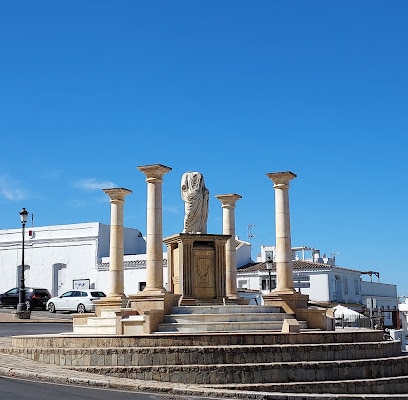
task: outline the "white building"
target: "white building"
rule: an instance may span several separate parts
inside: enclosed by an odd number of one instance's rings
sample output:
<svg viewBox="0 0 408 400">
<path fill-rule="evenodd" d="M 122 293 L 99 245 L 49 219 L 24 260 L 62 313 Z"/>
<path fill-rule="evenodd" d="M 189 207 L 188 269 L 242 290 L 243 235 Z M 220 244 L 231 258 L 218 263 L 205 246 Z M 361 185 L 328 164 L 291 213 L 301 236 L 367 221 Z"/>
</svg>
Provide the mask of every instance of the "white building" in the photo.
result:
<svg viewBox="0 0 408 400">
<path fill-rule="evenodd" d="M 108 280 L 104 273 L 99 273 L 98 267 L 104 258 L 109 256 L 110 234 L 110 226 L 94 222 L 77 224 L 48 226 L 29 228 L 25 230 L 25 253 L 24 257 L 26 286 L 43 287 L 49 289 L 52 295 L 56 295 L 73 288 L 81 286 L 95 288 L 106 291 Z M 0 271 L 2 278 L 0 282 L 0 292 L 20 285 L 22 257 L 22 234 L 21 229 L 12 229 L 10 230 L 0 230 Z M 139 230 L 130 228 L 124 228 L 124 252 L 131 255 L 144 254 L 146 250 L 146 243 Z M 130 283 L 134 283 L 130 279 L 126 279 Z M 136 278 L 144 280 L 144 273 L 142 278 Z"/>
<path fill-rule="evenodd" d="M 54 295 L 58 295 L 70 289 L 81 287 L 97 288 L 109 294 L 108 279 L 110 242 L 110 226 L 95 222 L 87 223 L 29 228 L 25 230 L 25 286 L 45 287 Z M 134 294 L 143 289 L 145 285 L 146 255 L 146 243 L 140 231 L 133 228 L 124 228 L 124 290 L 127 295 Z M 10 230 L 0 230 L 0 273 L 2 277 L 0 284 L 0 292 L 19 286 L 20 282 L 22 258 L 22 229 L 12 229 Z M 250 244 L 237 239 L 236 253 L 237 265 L 241 266 L 251 262 L 251 248 Z M 168 283 L 167 272 L 167 252 L 163 253 L 163 281 L 166 288 Z"/>
<path fill-rule="evenodd" d="M 309 296 L 309 302 L 324 306 L 330 307 L 341 304 L 360 312 L 370 312 L 375 315 L 382 315 L 385 326 L 394 326 L 397 315 L 398 305 L 397 289 L 396 285 L 379 282 L 379 273 L 371 271 L 367 272 L 336 266 L 334 257 L 321 256 L 319 250 L 310 247 L 302 246 L 292 248 L 293 274 L 294 288 Z M 259 290 L 263 293 L 267 293 L 276 287 L 276 271 L 274 267 L 268 271 L 266 261 L 275 259 L 275 246 L 262 246 L 260 255 L 255 263 L 237 269 L 237 281 L 238 289 L 245 289 L 254 291 Z M 372 275 L 377 276 L 378 282 L 371 282 Z M 368 276 L 370 277 L 370 281 L 362 280 Z"/>
<path fill-rule="evenodd" d="M 108 283 L 110 232 L 110 226 L 95 222 L 87 223 L 26 228 L 25 233 L 25 286 L 46 287 L 54 295 L 58 295 L 68 290 L 79 287 L 97 288 L 109 293 Z M 371 271 L 367 272 L 335 266 L 335 257 L 320 256 L 319 250 L 304 246 L 293 248 L 293 275 L 295 288 L 308 295 L 310 302 L 329 305 L 344 304 L 359 311 L 363 308 L 383 311 L 386 324 L 391 324 L 393 311 L 398 309 L 398 302 L 396 285 L 379 283 L 379 273 Z M 265 293 L 276 286 L 276 270 L 270 270 L 271 287 L 269 283 L 269 274 L 265 261 L 269 259 L 274 260 L 275 246 L 262 246 L 260 255 L 255 264 L 251 258 L 251 244 L 236 238 L 237 288 L 249 291 Z M 139 229 L 124 228 L 124 290 L 127 295 L 136 293 L 145 287 L 146 253 L 146 243 Z M 12 229 L 0 231 L 0 292 L 19 286 L 22 260 L 22 229 Z M 166 288 L 168 283 L 167 268 L 167 254 L 164 248 L 163 259 L 163 281 Z M 373 275 L 378 277 L 378 282 L 372 282 Z M 370 281 L 362 280 L 370 276 Z"/>
<path fill-rule="evenodd" d="M 400 303 L 398 307 L 399 307 L 400 316 L 401 320 L 401 327 L 404 331 L 406 337 L 407 336 L 408 338 L 408 298 L 405 298 L 405 302 L 404 303 Z"/>
</svg>

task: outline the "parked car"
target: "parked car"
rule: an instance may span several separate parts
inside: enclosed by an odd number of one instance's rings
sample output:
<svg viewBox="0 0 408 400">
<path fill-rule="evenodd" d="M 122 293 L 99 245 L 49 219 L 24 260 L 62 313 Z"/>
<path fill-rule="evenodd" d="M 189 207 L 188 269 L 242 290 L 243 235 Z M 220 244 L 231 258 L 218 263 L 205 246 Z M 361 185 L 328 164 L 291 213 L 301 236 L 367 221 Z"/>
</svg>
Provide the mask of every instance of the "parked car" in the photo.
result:
<svg viewBox="0 0 408 400">
<path fill-rule="evenodd" d="M 47 301 L 46 308 L 50 313 L 54 313 L 57 311 L 67 311 L 80 313 L 89 312 L 93 312 L 95 308 L 94 300 L 98 300 L 102 297 L 107 297 L 103 291 L 95 290 L 71 290 L 66 292 L 59 296 L 53 297 Z"/>
<path fill-rule="evenodd" d="M 41 288 L 25 287 L 25 302 L 27 309 L 41 308 L 41 309 L 45 310 L 47 301 L 51 298 L 50 292 L 46 288 Z M 0 307 L 8 306 L 12 306 L 16 308 L 19 302 L 19 287 L 13 288 L 1 294 L 0 295 Z"/>
</svg>

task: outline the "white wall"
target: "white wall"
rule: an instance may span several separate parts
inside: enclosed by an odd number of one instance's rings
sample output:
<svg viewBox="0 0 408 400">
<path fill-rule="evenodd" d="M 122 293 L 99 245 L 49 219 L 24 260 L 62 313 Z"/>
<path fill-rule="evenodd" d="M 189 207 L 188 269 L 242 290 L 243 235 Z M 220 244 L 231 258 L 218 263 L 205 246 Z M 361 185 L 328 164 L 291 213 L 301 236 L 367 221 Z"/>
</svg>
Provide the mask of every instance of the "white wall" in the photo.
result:
<svg viewBox="0 0 408 400">
<path fill-rule="evenodd" d="M 102 257 L 109 257 L 109 246 L 110 226 L 95 222 L 89 223 L 26 228 L 25 233 L 25 286 L 32 286 L 45 287 L 54 295 L 60 294 L 64 291 L 72 289 L 74 280 L 83 279 L 89 279 L 91 287 L 98 288 L 99 284 L 105 289 L 109 280 L 98 272 L 97 266 Z M 22 251 L 22 229 L 0 230 L 0 274 L 2 278 L 0 282 L 0 292 L 5 291 L 20 284 L 18 277 L 18 268 L 21 264 Z M 146 243 L 139 230 L 130 228 L 124 228 L 124 245 L 125 253 L 135 254 L 138 250 L 145 253 Z"/>
<path fill-rule="evenodd" d="M 328 279 L 329 278 L 327 274 L 310 274 L 310 288 L 301 288 L 300 290 L 302 294 L 309 295 L 309 300 L 314 301 L 329 302 L 330 300 L 329 284 Z"/>
</svg>

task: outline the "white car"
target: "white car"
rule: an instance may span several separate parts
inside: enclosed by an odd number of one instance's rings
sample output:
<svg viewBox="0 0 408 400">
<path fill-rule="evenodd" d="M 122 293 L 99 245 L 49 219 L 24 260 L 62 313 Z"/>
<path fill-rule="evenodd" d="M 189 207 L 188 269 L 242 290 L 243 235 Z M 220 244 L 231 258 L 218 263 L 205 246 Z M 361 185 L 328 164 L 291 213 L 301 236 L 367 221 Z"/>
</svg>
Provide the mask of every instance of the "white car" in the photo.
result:
<svg viewBox="0 0 408 400">
<path fill-rule="evenodd" d="M 46 304 L 46 308 L 50 313 L 54 313 L 57 311 L 67 311 L 80 313 L 89 312 L 93 312 L 95 308 L 94 300 L 98 300 L 102 297 L 106 297 L 105 293 L 100 290 L 71 290 L 66 292 L 59 296 L 53 297 L 48 300 Z"/>
</svg>

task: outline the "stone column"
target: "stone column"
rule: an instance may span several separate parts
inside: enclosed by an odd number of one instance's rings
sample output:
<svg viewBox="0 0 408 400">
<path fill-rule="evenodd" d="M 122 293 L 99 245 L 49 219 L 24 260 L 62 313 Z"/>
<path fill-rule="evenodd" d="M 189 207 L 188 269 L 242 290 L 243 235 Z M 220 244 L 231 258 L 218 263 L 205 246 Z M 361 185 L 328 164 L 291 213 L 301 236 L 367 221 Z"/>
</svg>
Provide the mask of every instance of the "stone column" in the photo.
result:
<svg viewBox="0 0 408 400">
<path fill-rule="evenodd" d="M 227 241 L 225 245 L 226 263 L 226 296 L 229 298 L 237 299 L 236 263 L 236 251 L 235 228 L 235 217 L 234 210 L 236 201 L 242 198 L 242 196 L 235 194 L 224 194 L 214 196 L 221 201 L 223 213 L 223 235 L 232 235 Z"/>
<path fill-rule="evenodd" d="M 291 243 L 290 221 L 289 200 L 288 192 L 289 186 L 289 182 L 297 176 L 293 173 L 288 171 L 286 172 L 267 173 L 267 176 L 274 182 L 275 196 L 276 235 L 276 256 L 275 260 L 276 264 L 277 286 L 275 292 L 290 293 L 294 292 Z"/>
<path fill-rule="evenodd" d="M 102 189 L 109 196 L 111 205 L 110 241 L 110 253 L 109 276 L 109 289 L 108 298 L 121 298 L 125 297 L 124 292 L 124 273 L 123 269 L 124 257 L 124 242 L 123 219 L 124 198 L 133 191 L 122 188 Z"/>
<path fill-rule="evenodd" d="M 137 168 L 146 175 L 147 189 L 147 202 L 146 255 L 146 286 L 143 292 L 157 292 L 164 293 L 163 280 L 163 246 L 162 223 L 162 189 L 163 175 L 171 170 L 171 168 L 160 164 L 151 164 L 153 165 L 138 166 Z"/>
</svg>

